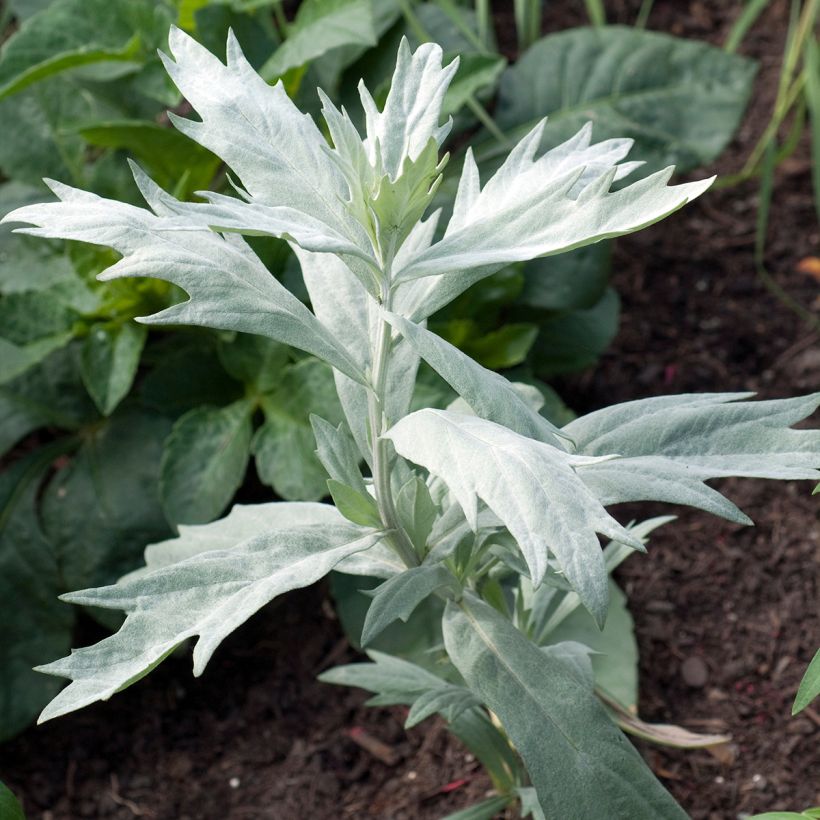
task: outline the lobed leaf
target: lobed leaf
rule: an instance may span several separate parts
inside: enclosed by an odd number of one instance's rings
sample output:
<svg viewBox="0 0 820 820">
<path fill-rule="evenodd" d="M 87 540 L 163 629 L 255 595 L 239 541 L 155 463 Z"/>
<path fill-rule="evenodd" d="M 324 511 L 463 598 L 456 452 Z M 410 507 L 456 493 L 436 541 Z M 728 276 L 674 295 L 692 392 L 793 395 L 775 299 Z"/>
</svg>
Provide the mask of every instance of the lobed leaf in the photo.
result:
<svg viewBox="0 0 820 820">
<path fill-rule="evenodd" d="M 740 523 L 752 523 L 736 506 L 702 482 L 712 478 L 731 476 L 783 479 L 817 479 L 820 460 L 820 431 L 788 429 L 811 414 L 820 403 L 820 394 L 782 400 L 745 402 L 751 393 L 724 393 L 656 397 L 620 404 L 575 419 L 563 429 L 574 438 L 578 452 L 592 457 L 614 452 L 620 456 L 610 463 L 591 462 L 578 468 L 580 479 L 606 504 L 642 500 L 657 500 L 697 507 Z"/>
<path fill-rule="evenodd" d="M 40 717 L 41 722 L 108 698 L 142 678 L 188 638 L 198 636 L 193 655 L 195 675 L 199 676 L 222 640 L 268 602 L 281 593 L 309 585 L 324 576 L 345 557 L 376 544 L 380 534 L 347 524 L 297 526 L 281 530 L 257 531 L 253 537 L 236 541 L 230 549 L 211 550 L 135 577 L 127 577 L 112 586 L 72 593 L 62 597 L 71 603 L 125 610 L 126 620 L 119 632 L 90 647 L 74 650 L 70 656 L 38 668 L 41 672 L 71 679 L 71 683 L 49 704 Z"/>
<path fill-rule="evenodd" d="M 610 191 L 612 183 L 634 170 L 634 163 L 621 163 L 631 144 L 630 140 L 610 140 L 590 145 L 591 127 L 585 127 L 567 141 L 535 159 L 546 121 L 541 122 L 517 144 L 502 166 L 482 188 L 472 151 L 468 149 L 450 222 L 442 238 L 396 270 L 396 281 L 404 282 L 423 277 L 439 277 L 431 287 L 425 304 L 411 318 L 425 318 L 477 281 L 508 263 L 559 253 L 640 229 L 665 217 L 704 192 L 712 180 L 667 187 L 673 168 L 668 168 L 618 190 Z"/>
<path fill-rule="evenodd" d="M 462 508 L 472 528 L 476 530 L 477 500 L 481 499 L 504 524 L 515 539 L 528 564 L 534 585 L 540 584 L 548 568 L 550 552 L 586 607 L 602 626 L 605 619 L 608 595 L 606 570 L 596 531 L 643 551 L 640 541 L 608 515 L 599 501 L 581 480 L 576 470 L 577 458 L 557 448 L 526 438 L 493 422 L 446 411 L 426 409 L 408 415 L 386 433 L 400 455 L 424 467 L 444 480 Z"/>
<path fill-rule="evenodd" d="M 155 324 L 187 323 L 264 335 L 306 350 L 325 360 L 355 380 L 363 380 L 360 370 L 310 311 L 273 277 L 240 237 L 219 235 L 171 210 L 176 201 L 152 184 L 137 168 L 134 175 L 155 213 L 53 182 L 48 183 L 61 201 L 24 206 L 6 215 L 2 222 L 27 222 L 37 227 L 16 229 L 21 233 L 86 242 L 113 247 L 124 257 L 98 277 L 103 280 L 135 276 L 150 276 L 171 282 L 189 292 L 190 300 L 139 320 Z"/>
</svg>

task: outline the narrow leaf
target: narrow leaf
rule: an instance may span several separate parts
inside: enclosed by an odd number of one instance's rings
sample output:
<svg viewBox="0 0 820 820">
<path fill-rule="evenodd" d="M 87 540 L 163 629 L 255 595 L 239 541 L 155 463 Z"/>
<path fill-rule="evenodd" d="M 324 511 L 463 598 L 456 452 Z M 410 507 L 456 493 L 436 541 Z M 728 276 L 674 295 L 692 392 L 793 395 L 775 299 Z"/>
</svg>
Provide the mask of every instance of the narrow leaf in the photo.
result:
<svg viewBox="0 0 820 820">
<path fill-rule="evenodd" d="M 620 457 L 610 463 L 594 462 L 578 467 L 579 478 L 606 504 L 640 500 L 656 500 L 691 505 L 743 524 L 751 521 L 729 501 L 702 482 L 712 478 L 735 476 L 783 479 L 816 479 L 820 436 L 817 430 L 794 430 L 789 427 L 812 414 L 820 402 L 820 394 L 782 400 L 747 402 L 748 393 L 665 396 L 629 402 L 597 411 L 570 422 L 563 430 L 574 438 L 578 453 L 595 456 L 616 452 Z"/>
<path fill-rule="evenodd" d="M 543 653 L 487 604 L 467 594 L 459 605 L 449 602 L 443 619 L 446 650 L 472 691 L 496 714 L 522 757 L 546 817 L 596 816 L 605 805 L 610 816 L 627 820 L 638 817 L 682 818 L 686 816 L 656 779 L 637 752 L 614 725 L 599 702 L 561 662 Z"/>
<path fill-rule="evenodd" d="M 393 313 L 385 313 L 385 319 L 405 337 L 427 363 L 437 371 L 470 406 L 481 417 L 498 423 L 522 435 L 563 447 L 560 442 L 566 435 L 531 408 L 521 397 L 512 384 L 502 376 L 483 367 L 440 337 L 426 330 L 420 325 L 409 321 Z"/>
<path fill-rule="evenodd" d="M 807 707 L 816 697 L 820 696 L 820 650 L 818 650 L 809 665 L 799 686 L 792 709 L 792 715 L 795 715 Z"/>
</svg>

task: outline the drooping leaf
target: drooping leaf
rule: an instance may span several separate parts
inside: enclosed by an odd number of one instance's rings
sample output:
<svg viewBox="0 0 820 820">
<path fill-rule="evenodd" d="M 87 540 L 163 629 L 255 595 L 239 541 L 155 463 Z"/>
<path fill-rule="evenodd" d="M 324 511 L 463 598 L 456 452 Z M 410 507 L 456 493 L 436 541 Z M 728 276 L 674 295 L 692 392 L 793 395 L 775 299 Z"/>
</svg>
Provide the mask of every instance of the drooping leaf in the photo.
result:
<svg viewBox="0 0 820 820">
<path fill-rule="evenodd" d="M 129 392 L 133 383 L 147 335 L 146 327 L 127 322 L 119 325 L 98 324 L 92 327 L 84 342 L 81 359 L 81 370 L 84 383 L 102 415 L 109 415 Z"/>
<path fill-rule="evenodd" d="M 366 646 L 386 627 L 398 618 L 406 622 L 417 606 L 427 597 L 439 589 L 447 587 L 454 588 L 457 584 L 456 579 L 441 563 L 410 568 L 386 581 L 376 590 L 365 618 L 361 636 L 361 645 Z M 439 709 L 424 714 L 432 714 Z"/>
<path fill-rule="evenodd" d="M 606 571 L 596 531 L 641 550 L 639 541 L 607 514 L 600 502 L 584 485 L 573 466 L 575 457 L 555 447 L 522 436 L 493 422 L 440 410 L 421 410 L 407 416 L 386 433 L 400 455 L 424 467 L 445 481 L 475 531 L 478 499 L 482 500 L 506 526 L 515 539 L 528 564 L 534 584 L 539 585 L 548 569 L 550 552 L 585 605 L 600 624 L 604 623 L 608 597 Z"/>
<path fill-rule="evenodd" d="M 682 818 L 686 816 L 610 719 L 604 708 L 562 662 L 540 651 L 494 609 L 471 595 L 466 595 L 460 604 L 448 603 L 444 619 L 444 633 L 447 652 L 472 691 L 496 714 L 516 749 L 520 752 L 546 817 L 595 816 L 603 805 L 610 817 L 628 820 L 638 817 Z"/>
<path fill-rule="evenodd" d="M 466 687 L 452 684 L 445 684 L 438 689 L 428 691 L 415 700 L 408 714 L 405 724 L 405 728 L 411 728 L 426 719 L 436 714 L 441 714 L 448 722 L 453 723 L 467 710 L 482 706 L 476 698 Z"/>
<path fill-rule="evenodd" d="M 251 421 L 253 405 L 245 399 L 221 408 L 205 407 L 196 408 L 178 419 L 164 446 L 160 479 L 160 491 L 166 516 L 172 524 L 201 524 L 213 520 L 223 512 L 244 478 L 249 456 L 252 432 Z"/>
<path fill-rule="evenodd" d="M 93 646 L 76 650 L 69 656 L 38 669 L 73 681 L 46 708 L 40 718 L 41 722 L 107 698 L 139 680 L 188 638 L 198 636 L 193 655 L 195 675 L 199 676 L 222 640 L 274 597 L 287 591 L 309 585 L 324 576 L 345 557 L 373 545 L 380 535 L 346 523 L 333 526 L 303 526 L 280 530 L 263 530 L 227 549 L 201 553 L 186 560 L 107 587 L 90 589 L 64 596 L 71 603 L 126 610 L 126 620 L 119 632 Z"/>
<path fill-rule="evenodd" d="M 816 698 L 820 695 L 820 650 L 818 650 L 808 667 L 799 686 L 792 709 L 792 715 L 795 715 L 804 709 Z"/>
<path fill-rule="evenodd" d="M 290 69 L 300 67 L 331 50 L 345 46 L 376 46 L 376 37 L 371 0 L 307 0 L 299 6 L 294 22 L 288 28 L 287 39 L 260 69 L 260 75 L 269 81 L 281 76 Z"/>
<path fill-rule="evenodd" d="M 503 425 L 523 435 L 561 446 L 561 432 L 525 403 L 513 385 L 504 377 L 485 368 L 438 336 L 426 330 L 421 326 L 392 313 L 385 313 L 385 319 L 404 336 L 417 351 L 464 399 L 479 416 Z"/>
<path fill-rule="evenodd" d="M 728 143 L 739 124 L 752 89 L 757 64 L 748 59 L 729 54 L 706 43 L 628 27 L 610 26 L 590 28 L 578 28 L 549 35 L 534 44 L 502 77 L 495 116 L 500 128 L 515 137 L 529 131 L 543 116 L 551 117 L 543 136 L 542 147 L 554 147 L 591 120 L 598 138 L 629 137 L 636 141 L 635 155 L 646 163 L 645 173 L 651 173 L 673 163 L 683 171 L 712 162 Z"/>
<path fill-rule="evenodd" d="M 119 202 L 112 201 L 57 183 L 49 183 L 61 201 L 23 207 L 7 215 L 2 221 L 28 222 L 39 227 L 17 230 L 35 235 L 75 240 L 114 247 L 124 258 L 106 270 L 99 278 L 106 281 L 122 277 L 145 276 L 159 278 L 182 287 L 191 297 L 189 301 L 171 307 L 141 321 L 159 324 L 186 323 L 259 334 L 300 347 L 328 361 L 354 379 L 363 378 L 349 358 L 305 306 L 276 280 L 239 237 L 220 235 L 169 215 L 174 200 L 155 186 L 135 168 L 136 178 L 155 213 Z"/>
<path fill-rule="evenodd" d="M 813 430 L 794 430 L 789 427 L 810 415 L 820 403 L 820 394 L 783 400 L 745 402 L 750 393 L 670 395 L 629 402 L 587 414 L 569 423 L 563 430 L 573 437 L 579 453 L 594 456 L 615 452 L 620 456 L 609 464 L 598 462 L 579 467 L 578 475 L 604 504 L 650 499 L 693 506 L 741 523 L 751 522 L 734 504 L 703 483 L 706 479 L 729 476 L 787 479 L 817 479 L 820 433 Z"/>
<path fill-rule="evenodd" d="M 730 735 L 704 734 L 690 731 L 680 726 L 667 724 L 650 724 L 637 717 L 634 710 L 624 708 L 622 704 L 601 691 L 596 691 L 597 695 L 610 710 L 617 725 L 629 734 L 659 745 L 682 749 L 714 748 L 727 745 L 731 739 Z"/>
</svg>

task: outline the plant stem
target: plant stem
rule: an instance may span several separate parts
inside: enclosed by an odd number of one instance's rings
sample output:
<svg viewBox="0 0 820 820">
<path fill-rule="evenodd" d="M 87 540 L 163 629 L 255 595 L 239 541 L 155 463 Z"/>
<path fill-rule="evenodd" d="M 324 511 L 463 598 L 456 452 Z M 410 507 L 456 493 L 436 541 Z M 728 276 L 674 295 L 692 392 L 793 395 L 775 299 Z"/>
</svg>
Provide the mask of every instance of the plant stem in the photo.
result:
<svg viewBox="0 0 820 820">
<path fill-rule="evenodd" d="M 382 437 L 387 425 L 385 409 L 387 375 L 390 355 L 391 329 L 386 321 L 379 319 L 372 351 L 371 386 L 368 396 L 368 412 L 372 452 L 372 472 L 377 504 L 383 525 L 389 532 L 389 543 L 408 567 L 418 566 L 420 562 L 414 547 L 400 522 L 394 505 L 390 477 L 390 461 L 389 442 Z M 388 310 L 391 305 L 392 292 L 388 271 L 385 275 L 385 283 L 382 287 L 382 305 Z"/>
</svg>

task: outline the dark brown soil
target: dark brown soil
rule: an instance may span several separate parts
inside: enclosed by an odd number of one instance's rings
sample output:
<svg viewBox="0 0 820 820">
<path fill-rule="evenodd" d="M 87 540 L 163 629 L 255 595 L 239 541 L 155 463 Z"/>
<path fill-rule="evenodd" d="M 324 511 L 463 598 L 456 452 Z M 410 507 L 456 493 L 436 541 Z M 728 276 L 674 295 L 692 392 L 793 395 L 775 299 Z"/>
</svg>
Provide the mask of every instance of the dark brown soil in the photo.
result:
<svg viewBox="0 0 820 820">
<path fill-rule="evenodd" d="M 191 679 L 188 658 L 172 658 L 147 679 L 111 700 L 28 732 L 0 749 L 0 777 L 22 796 L 31 820 L 133 820 L 237 820 L 363 818 L 426 820 L 475 802 L 490 788 L 486 777 L 440 724 L 428 722 L 405 734 L 402 709 L 363 708 L 364 694 L 316 683 L 316 672 L 352 658 L 320 586 L 281 598 L 227 641 L 201 680 Z M 706 752 L 673 752 L 641 747 L 653 768 L 695 820 L 733 820 L 744 813 L 820 804 L 820 715 L 811 708 L 795 719 L 788 712 L 802 672 L 820 642 L 820 534 L 818 504 L 809 484 L 731 481 L 724 488 L 756 521 L 756 528 L 742 528 L 684 509 L 677 522 L 657 532 L 647 556 L 634 556 L 620 571 L 637 627 L 642 659 L 642 717 L 732 734 L 734 759 L 719 761 Z M 756 276 L 753 255 L 757 186 L 716 191 L 660 225 L 618 244 L 615 283 L 623 300 L 622 332 L 597 368 L 557 386 L 579 411 L 658 393 L 754 389 L 767 396 L 785 396 L 817 389 L 820 379 L 820 337 L 770 294 Z M 817 314 L 820 283 L 796 268 L 803 257 L 820 255 L 820 233 L 812 203 L 806 144 L 779 169 L 766 263 L 781 286 Z M 764 63 L 752 108 L 734 145 L 713 170 L 726 174 L 737 170 L 765 124 L 773 99 L 787 3 L 775 1 L 742 49 Z M 739 5 L 657 0 L 649 26 L 720 43 Z M 576 4 L 549 3 L 545 23 L 551 29 L 579 21 Z M 612 19 L 631 23 L 639 2 L 612 2 Z M 685 665 L 707 672 L 702 684 L 682 672 Z M 645 506 L 623 512 L 645 516 L 658 510 Z M 363 746 L 369 736 L 380 742 L 375 755 Z"/>
</svg>

